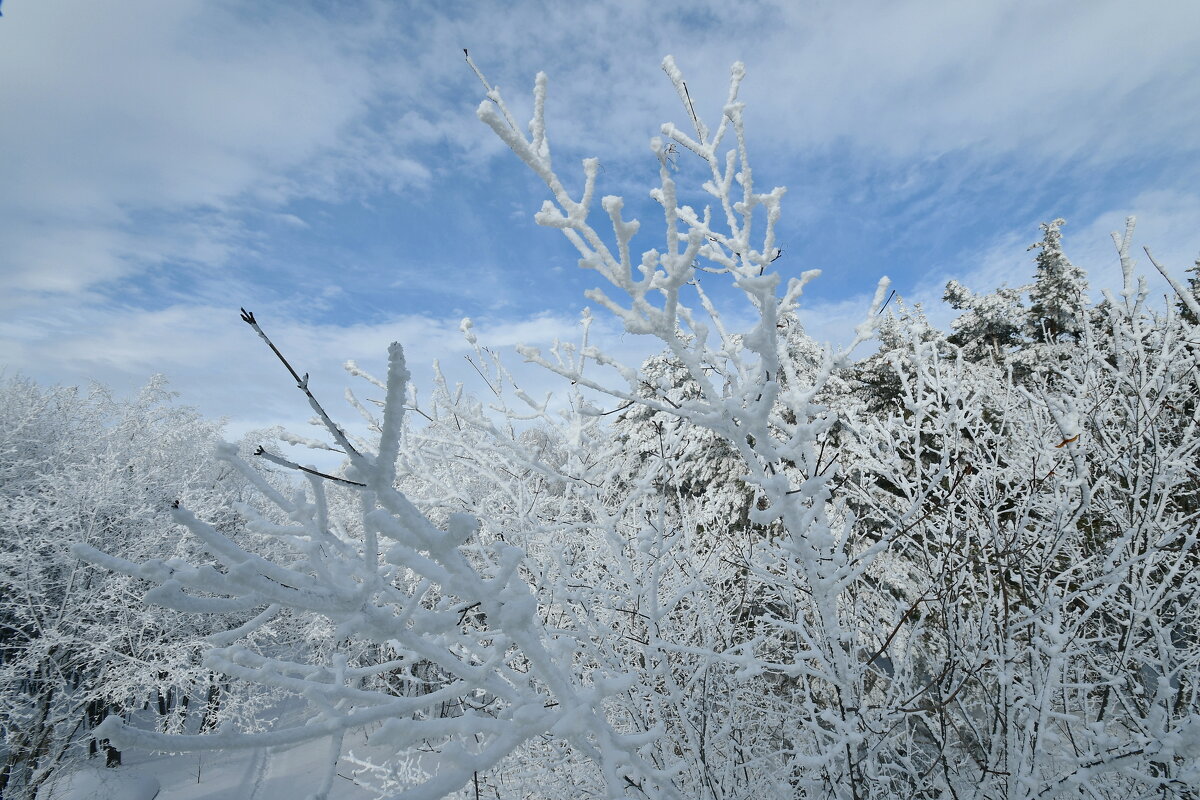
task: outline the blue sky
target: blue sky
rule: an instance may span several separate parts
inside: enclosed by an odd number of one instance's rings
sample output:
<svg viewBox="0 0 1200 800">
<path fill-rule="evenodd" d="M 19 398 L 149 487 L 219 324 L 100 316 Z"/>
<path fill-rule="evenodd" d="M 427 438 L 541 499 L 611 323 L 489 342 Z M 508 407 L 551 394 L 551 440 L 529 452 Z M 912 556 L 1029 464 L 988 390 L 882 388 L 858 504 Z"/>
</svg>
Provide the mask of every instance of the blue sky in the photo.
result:
<svg viewBox="0 0 1200 800">
<path fill-rule="evenodd" d="M 534 74 L 550 75 L 548 125 L 557 164 L 569 178 L 579 157 L 602 158 L 601 192 L 624 195 L 644 220 L 642 249 L 658 246 L 654 212 L 645 197 L 657 174 L 647 143 L 664 121 L 687 122 L 659 65 L 673 53 L 702 115 L 719 111 L 731 62 L 742 59 L 749 70 L 743 93 L 757 181 L 786 186 L 780 271 L 824 270 L 807 295 L 809 329 L 821 338 L 841 339 L 857 320 L 877 279 L 886 273 L 909 302 L 924 302 L 937 322 L 951 317 L 936 301 L 951 276 L 979 289 L 1027 281 L 1038 222 L 1064 216 L 1067 253 L 1101 285 L 1112 285 L 1117 263 L 1106 235 L 1136 213 L 1142 242 L 1180 274 L 1200 251 L 1200 2 L 1175 1 L 775 2 L 239 2 L 216 0 L 7 0 L 0 23 L 0 364 L 48 383 L 100 381 L 127 392 L 163 372 L 190 405 L 231 419 L 231 431 L 306 418 L 279 368 L 238 321 L 238 306 L 250 307 L 327 397 L 340 396 L 346 358 L 377 367 L 390 339 L 406 343 L 418 382 L 428 385 L 428 364 L 439 357 L 452 375 L 464 374 L 458 321 L 469 314 L 482 340 L 498 347 L 570 336 L 593 276 L 579 269 L 565 240 L 531 222 L 545 191 L 474 116 L 483 91 L 461 57 L 464 46 L 525 119 Z M 607 329 L 610 346 L 631 356 L 646 346 Z M 536 390 L 553 387 L 546 375 L 521 373 Z"/>
</svg>

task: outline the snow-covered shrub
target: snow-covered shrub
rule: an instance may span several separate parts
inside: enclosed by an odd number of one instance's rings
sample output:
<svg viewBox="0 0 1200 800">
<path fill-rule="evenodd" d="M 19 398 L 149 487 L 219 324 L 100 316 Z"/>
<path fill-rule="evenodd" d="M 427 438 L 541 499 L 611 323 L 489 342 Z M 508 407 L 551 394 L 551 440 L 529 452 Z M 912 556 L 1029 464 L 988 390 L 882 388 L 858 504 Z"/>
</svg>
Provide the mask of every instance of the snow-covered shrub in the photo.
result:
<svg viewBox="0 0 1200 800">
<path fill-rule="evenodd" d="M 584 340 L 522 355 L 567 380 L 565 411 L 528 397 L 482 346 L 475 363 L 493 391 L 486 405 L 440 379 L 425 406 L 410 398 L 401 347 L 391 347 L 387 379 L 373 380 L 381 412 L 354 399 L 372 433 L 355 439 L 329 417 L 299 373 L 283 360 L 346 462 L 338 474 L 323 474 L 265 452 L 267 460 L 302 471 L 306 488 L 289 494 L 264 481 L 232 446 L 218 453 L 282 512 L 283 522 L 241 505 L 248 529 L 277 543 L 269 553 L 252 551 L 183 506 L 174 513 L 211 555 L 211 564 L 131 560 L 77 547 L 85 558 L 160 585 L 151 598 L 185 612 L 255 614 L 206 655 L 207 667 L 261 686 L 290 691 L 308 704 L 303 721 L 261 733 L 231 725 L 212 735 L 164 736 L 105 721 L 100 734 L 169 750 L 283 745 L 328 736 L 331 756 L 325 795 L 347 730 L 366 729 L 372 753 L 390 756 L 367 771 L 389 794 L 428 799 L 490 787 L 500 796 L 633 798 L 1192 797 L 1200 741 L 1197 537 L 1197 327 L 1177 314 L 1149 309 L 1134 279 L 1128 234 L 1119 242 L 1127 280 L 1122 296 L 1088 308 L 1081 274 L 1063 255 L 1058 222 L 1046 225 L 1028 310 L 1019 290 L 982 297 L 952 285 L 949 299 L 966 312 L 950 337 L 931 328 L 918 310 L 880 318 L 884 283 L 849 349 L 824 351 L 803 335 L 797 304 L 810 273 L 784 281 L 775 235 L 784 189 L 756 190 L 743 128 L 739 63 L 715 131 L 699 117 L 673 60 L 663 62 L 695 132 L 666 125 L 655 141 L 665 244 L 633 254 L 639 222 L 625 218 L 622 199 L 596 196 L 599 162 L 584 160 L 582 192 L 572 196 L 554 168 L 544 122 L 547 79 L 538 75 L 528 135 L 491 85 L 478 115 L 550 189 L 537 222 L 561 230 L 605 286 L 587 293 L 632 335 L 652 336 L 662 353 L 638 368 Z M 285 613 L 321 621 L 337 645 L 275 654 L 242 643 Z M 681 204 L 673 155 L 686 150 L 701 160 L 710 207 Z M 755 314 L 738 330 L 705 287 L 715 281 Z M 881 328 L 881 351 L 857 370 L 851 352 Z M 1177 286 L 1182 305 L 1195 315 L 1197 301 Z"/>
</svg>

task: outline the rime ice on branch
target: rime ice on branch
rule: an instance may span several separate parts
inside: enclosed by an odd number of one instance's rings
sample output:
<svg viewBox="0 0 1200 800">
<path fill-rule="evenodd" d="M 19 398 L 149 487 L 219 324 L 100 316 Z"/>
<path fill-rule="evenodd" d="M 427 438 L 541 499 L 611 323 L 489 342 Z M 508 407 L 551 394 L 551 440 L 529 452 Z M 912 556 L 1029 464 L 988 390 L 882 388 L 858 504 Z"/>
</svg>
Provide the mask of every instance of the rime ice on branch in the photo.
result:
<svg viewBox="0 0 1200 800">
<path fill-rule="evenodd" d="M 305 698 L 312 718 L 295 728 L 166 738 L 107 721 L 101 734 L 167 750 L 281 745 L 329 736 L 332 768 L 347 730 L 368 728 L 370 744 L 409 758 L 382 781 L 402 798 L 438 798 L 491 779 L 497 795 L 681 798 L 1106 797 L 1190 796 L 1200 747 L 1197 458 L 1200 454 L 1195 323 L 1149 312 L 1129 254 L 1132 228 L 1118 242 L 1126 279 L 1122 297 L 1088 309 L 1078 291 L 1039 294 L 1042 338 L 1020 376 L 994 353 L 1023 345 L 1025 330 L 999 324 L 1018 295 L 987 301 L 957 286 L 951 294 L 975 316 L 956 327 L 979 348 L 945 338 L 916 315 L 880 317 L 885 281 L 848 349 L 821 349 L 803 334 L 796 305 L 813 272 L 782 282 L 776 233 L 784 190 L 755 191 L 738 92 L 745 70 L 735 64 L 720 121 L 712 128 L 697 114 L 684 78 L 670 58 L 663 62 L 695 134 L 667 124 L 655 141 L 665 243 L 634 256 L 638 225 L 615 196 L 599 199 L 602 226 L 592 227 L 599 162 L 584 160 L 582 194 L 574 200 L 555 170 L 544 120 L 547 79 L 538 75 L 528 135 L 489 82 L 478 115 L 550 189 L 537 221 L 562 231 L 605 285 L 588 293 L 631 333 L 655 337 L 663 351 L 640 370 L 587 342 L 524 355 L 574 386 L 564 419 L 519 390 L 464 323 L 474 360 L 508 425 L 439 376 L 429 407 L 419 410 L 398 344 L 391 347 L 381 415 L 349 396 L 372 430 L 365 441 L 338 427 L 249 313 L 245 317 L 286 366 L 347 464 L 334 476 L 261 451 L 271 463 L 300 471 L 306 486 L 289 497 L 260 476 L 228 445 L 220 454 L 276 506 L 276 515 L 240 508 L 249 529 L 277 545 L 255 553 L 183 508 L 174 513 L 213 557 L 201 566 L 170 559 L 133 563 L 80 547 L 83 557 L 156 584 L 154 601 L 204 614 L 234 610 L 255 616 L 212 641 L 211 668 Z M 324 651 L 263 652 L 245 644 L 284 614 L 326 621 L 332 633 Z M 669 158 L 681 148 L 708 166 L 709 208 L 681 205 Z M 745 331 L 726 324 L 702 281 L 726 280 L 755 312 Z M 886 332 L 869 374 L 849 358 L 883 318 Z M 715 499 L 688 459 L 707 459 L 728 474 Z M 1046 274 L 1077 280 L 1048 227 Z M 709 511 L 719 502 L 739 512 L 725 527 Z M 424 428 L 405 426 L 408 403 L 422 412 Z"/>
</svg>

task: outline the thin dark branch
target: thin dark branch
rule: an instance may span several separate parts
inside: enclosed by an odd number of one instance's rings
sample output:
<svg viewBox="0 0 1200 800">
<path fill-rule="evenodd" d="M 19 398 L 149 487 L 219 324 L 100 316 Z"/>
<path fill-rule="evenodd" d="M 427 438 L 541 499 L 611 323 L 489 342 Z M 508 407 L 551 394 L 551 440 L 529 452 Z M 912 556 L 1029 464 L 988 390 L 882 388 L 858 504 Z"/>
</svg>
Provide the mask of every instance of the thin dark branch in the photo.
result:
<svg viewBox="0 0 1200 800">
<path fill-rule="evenodd" d="M 703 130 L 688 90 L 686 82 L 681 82 L 684 91 L 688 113 L 691 117 L 701 144 L 705 144 L 704 140 L 705 138 Z"/>
<path fill-rule="evenodd" d="M 882 305 L 876 315 L 882 314 L 891 300 L 897 293 L 897 292 L 894 288 L 890 293 L 884 304 Z"/>
<path fill-rule="evenodd" d="M 297 383 L 300 384 L 304 382 L 301 377 L 271 340 L 266 335 L 259 326 L 252 312 L 250 312 L 240 307 L 241 319 L 252 327 L 256 332 L 264 341 L 287 369 Z"/>
<path fill-rule="evenodd" d="M 886 652 L 891 643 L 897 634 L 910 617 L 917 611 L 919 604 L 930 601 L 930 599 L 922 595 L 907 609 L 893 628 L 879 648 L 875 651 L 865 663 L 865 666 L 869 667 Z"/>
<path fill-rule="evenodd" d="M 315 410 L 325 426 L 344 449 L 347 454 L 353 457 L 361 458 L 361 454 L 353 446 L 345 435 L 344 431 L 335 424 L 308 388 L 309 377 L 307 373 L 301 377 L 261 328 L 254 317 L 253 313 L 241 308 L 241 319 L 253 328 L 258 335 L 272 350 L 296 381 L 297 387 L 301 389 L 307 397 L 311 407 Z"/>
<path fill-rule="evenodd" d="M 366 484 L 327 474 L 298 464 L 268 451 L 260 445 L 254 450 L 254 455 L 258 456 L 284 467 L 296 470 L 325 479 L 357 487 L 365 487 Z"/>
<path fill-rule="evenodd" d="M 499 397 L 501 393 L 499 389 L 495 386 L 492 383 L 482 370 L 479 365 L 477 365 L 470 355 L 465 355 L 464 357 L 480 376 L 495 396 Z"/>
<path fill-rule="evenodd" d="M 593 416 L 605 416 L 626 410 L 634 405 L 633 401 L 628 401 L 611 410 L 597 413 Z"/>
<path fill-rule="evenodd" d="M 430 416 L 418 407 L 414 406 L 406 406 L 403 408 L 407 411 L 411 411 L 418 414 L 425 419 L 430 422 L 434 421 Z"/>
</svg>

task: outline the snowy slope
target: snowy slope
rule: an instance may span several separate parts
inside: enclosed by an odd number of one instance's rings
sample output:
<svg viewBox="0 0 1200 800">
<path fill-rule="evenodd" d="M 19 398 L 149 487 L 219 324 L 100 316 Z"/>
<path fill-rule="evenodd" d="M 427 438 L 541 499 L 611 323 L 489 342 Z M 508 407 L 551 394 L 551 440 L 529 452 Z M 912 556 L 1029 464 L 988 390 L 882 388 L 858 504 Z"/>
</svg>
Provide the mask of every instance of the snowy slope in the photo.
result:
<svg viewBox="0 0 1200 800">
<path fill-rule="evenodd" d="M 318 741 L 283 750 L 270 752 L 262 750 L 160 755 L 125 752 L 125 765 L 117 769 L 87 768 L 66 776 L 40 794 L 40 800 L 304 800 L 321 783 L 328 742 Z M 377 795 L 355 784 L 348 769 L 341 769 L 328 800 L 371 800 Z"/>
</svg>

